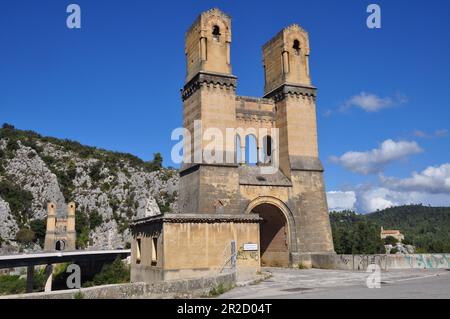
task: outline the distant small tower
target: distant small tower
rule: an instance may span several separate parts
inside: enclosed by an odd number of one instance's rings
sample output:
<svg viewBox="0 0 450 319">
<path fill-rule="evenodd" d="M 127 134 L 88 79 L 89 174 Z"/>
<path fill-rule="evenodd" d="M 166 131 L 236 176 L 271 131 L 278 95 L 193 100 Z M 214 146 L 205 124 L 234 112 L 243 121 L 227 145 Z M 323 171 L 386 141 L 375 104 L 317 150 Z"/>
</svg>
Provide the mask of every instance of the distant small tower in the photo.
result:
<svg viewBox="0 0 450 319">
<path fill-rule="evenodd" d="M 57 207 L 55 203 L 49 202 L 47 208 L 48 213 L 47 220 L 47 227 L 45 239 L 44 250 L 49 251 L 76 250 L 75 213 L 76 204 L 72 202 L 67 205 L 67 217 L 57 217 Z"/>
<path fill-rule="evenodd" d="M 47 213 L 48 211 L 47 220 L 47 225 L 45 239 L 44 249 L 47 251 L 52 251 L 55 249 L 56 227 L 56 204 L 52 202 L 50 202 L 47 206 Z"/>
</svg>

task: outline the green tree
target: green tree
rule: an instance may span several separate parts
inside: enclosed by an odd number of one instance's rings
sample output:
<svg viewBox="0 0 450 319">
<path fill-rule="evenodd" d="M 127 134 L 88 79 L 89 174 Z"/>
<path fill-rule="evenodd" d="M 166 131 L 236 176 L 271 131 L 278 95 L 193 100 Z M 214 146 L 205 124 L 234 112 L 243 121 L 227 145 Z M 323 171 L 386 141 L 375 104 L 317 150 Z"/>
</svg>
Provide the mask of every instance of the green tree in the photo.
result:
<svg viewBox="0 0 450 319">
<path fill-rule="evenodd" d="M 151 171 L 156 171 L 161 169 L 162 167 L 163 162 L 163 158 L 161 154 L 158 152 L 159 153 L 154 153 L 154 157 L 153 160 L 146 163 L 146 167 Z"/>
<path fill-rule="evenodd" d="M 23 228 L 19 230 L 16 235 L 16 239 L 19 243 L 24 244 L 29 244 L 33 242 L 34 242 L 36 237 L 34 232 L 30 229 L 26 228 Z"/>
<path fill-rule="evenodd" d="M 395 246 L 398 242 L 398 241 L 395 237 L 391 236 L 387 236 L 384 240 L 385 245 L 390 245 Z"/>
<path fill-rule="evenodd" d="M 20 227 L 24 227 L 28 222 L 30 218 L 31 214 L 31 205 L 33 198 L 31 192 L 21 189 L 20 187 L 5 179 L 0 180 L 0 197 L 8 203 L 12 213 L 17 223 Z"/>
<path fill-rule="evenodd" d="M 102 285 L 124 283 L 130 283 L 130 270 L 129 266 L 125 265 L 119 257 L 113 263 L 103 266 L 101 271 L 95 275 L 92 281 L 87 282 L 82 286 L 87 287 Z"/>
<path fill-rule="evenodd" d="M 97 210 L 93 210 L 89 215 L 89 228 L 92 230 L 99 226 L 103 223 L 103 219 L 101 215 L 99 214 Z"/>
<path fill-rule="evenodd" d="M 39 245 L 42 247 L 45 240 L 46 230 L 46 220 L 42 219 L 35 219 L 30 222 L 30 228 L 35 234 L 36 239 Z"/>
</svg>

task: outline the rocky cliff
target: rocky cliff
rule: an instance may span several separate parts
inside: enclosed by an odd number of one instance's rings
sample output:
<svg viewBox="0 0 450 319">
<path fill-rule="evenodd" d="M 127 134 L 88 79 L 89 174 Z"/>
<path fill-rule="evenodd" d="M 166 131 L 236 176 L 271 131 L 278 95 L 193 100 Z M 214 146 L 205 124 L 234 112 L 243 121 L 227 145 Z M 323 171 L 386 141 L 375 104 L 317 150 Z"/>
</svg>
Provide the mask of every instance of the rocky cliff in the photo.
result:
<svg viewBox="0 0 450 319">
<path fill-rule="evenodd" d="M 77 204 L 76 215 L 77 245 L 80 248 L 94 247 L 99 248 L 115 248 L 128 246 L 130 241 L 128 226 L 130 220 L 167 211 L 177 212 L 176 202 L 179 173 L 173 169 L 161 168 L 162 160 L 157 153 L 153 161 L 145 162 L 133 155 L 108 151 L 92 147 L 85 146 L 73 141 L 45 137 L 30 131 L 22 131 L 5 124 L 0 130 L 0 244 L 3 251 L 7 250 L 12 251 L 26 247 L 35 250 L 39 250 L 45 233 L 46 211 L 47 203 L 51 201 L 56 203 L 60 214 L 64 213 L 67 202 L 73 201 Z"/>
</svg>

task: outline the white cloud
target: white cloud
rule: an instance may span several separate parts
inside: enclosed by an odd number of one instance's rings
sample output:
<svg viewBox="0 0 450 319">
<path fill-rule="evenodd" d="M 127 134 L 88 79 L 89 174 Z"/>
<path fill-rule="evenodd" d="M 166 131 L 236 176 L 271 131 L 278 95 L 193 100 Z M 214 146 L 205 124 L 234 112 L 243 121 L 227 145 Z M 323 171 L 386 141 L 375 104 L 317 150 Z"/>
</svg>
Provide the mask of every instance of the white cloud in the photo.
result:
<svg viewBox="0 0 450 319">
<path fill-rule="evenodd" d="M 353 107 L 359 108 L 367 112 L 377 112 L 383 109 L 406 103 L 407 99 L 404 95 L 398 94 L 392 97 L 380 97 L 376 95 L 371 93 L 361 92 L 361 93 L 352 97 L 344 103 L 341 107 L 341 111 L 345 111 Z"/>
<path fill-rule="evenodd" d="M 426 192 L 432 194 L 450 194 L 450 165 L 448 162 L 437 167 L 430 166 L 421 172 L 413 172 L 411 177 L 403 179 L 388 177 L 381 177 L 383 185 L 389 185 L 390 188 L 401 191 L 411 191 Z"/>
<path fill-rule="evenodd" d="M 356 205 L 358 212 L 368 213 L 387 208 L 400 205 L 419 204 L 437 206 L 450 206 L 450 197 L 446 194 L 431 194 L 426 192 L 416 191 L 398 191 L 385 187 L 379 187 L 376 186 L 356 191 L 357 201 Z"/>
<path fill-rule="evenodd" d="M 337 191 L 327 193 L 330 210 L 336 207 L 342 207 L 340 210 L 353 208 L 360 213 L 368 213 L 395 206 L 413 204 L 419 204 L 437 206 L 450 206 L 450 163 L 446 163 L 435 167 L 431 166 L 419 173 L 413 172 L 409 178 L 397 178 L 380 176 L 380 185 L 365 185 L 356 187 L 352 190 L 343 192 Z"/>
<path fill-rule="evenodd" d="M 353 210 L 355 207 L 356 199 L 356 195 L 354 191 L 329 191 L 328 193 L 327 191 L 327 196 L 328 206 L 330 211 L 334 211 Z"/>
<path fill-rule="evenodd" d="M 382 172 L 386 165 L 394 161 L 404 159 L 411 155 L 422 152 L 422 150 L 418 144 L 414 141 L 398 141 L 398 142 L 388 139 L 381 144 L 379 148 L 364 152 L 351 151 L 346 153 L 339 157 L 333 156 L 330 158 L 331 162 L 339 164 L 352 172 L 365 175 Z"/>
<path fill-rule="evenodd" d="M 448 136 L 448 130 L 446 129 L 440 129 L 438 130 L 437 130 L 433 133 L 429 133 L 419 130 L 415 130 L 414 132 L 414 136 L 421 138 L 443 138 Z"/>
</svg>

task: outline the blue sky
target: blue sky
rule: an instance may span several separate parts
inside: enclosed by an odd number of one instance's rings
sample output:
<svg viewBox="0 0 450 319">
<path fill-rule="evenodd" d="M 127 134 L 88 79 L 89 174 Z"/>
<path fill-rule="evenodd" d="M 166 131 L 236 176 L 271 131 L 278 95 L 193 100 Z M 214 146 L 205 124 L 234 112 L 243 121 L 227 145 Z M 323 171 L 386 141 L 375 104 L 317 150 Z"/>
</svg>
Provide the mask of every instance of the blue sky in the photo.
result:
<svg viewBox="0 0 450 319">
<path fill-rule="evenodd" d="M 405 203 L 420 203 L 438 205 L 450 205 L 449 93 L 450 89 L 449 1 L 330 1 L 184 1 L 104 0 L 40 1 L 6 0 L 0 4 L 0 122 L 8 122 L 22 129 L 30 129 L 46 135 L 77 140 L 84 144 L 136 154 L 146 160 L 151 159 L 154 152 L 162 152 L 166 165 L 170 165 L 171 131 L 181 125 L 181 100 L 179 91 L 185 78 L 184 33 L 199 13 L 212 7 L 218 7 L 233 17 L 232 57 L 233 73 L 239 78 L 237 94 L 257 97 L 263 95 L 263 75 L 261 46 L 282 28 L 296 22 L 309 32 L 311 49 L 310 64 L 313 83 L 319 88 L 317 103 L 320 156 L 326 169 L 325 178 L 331 208 L 354 208 L 362 212 Z M 82 11 L 82 30 L 69 30 L 66 26 L 66 7 L 71 3 L 79 4 Z M 382 28 L 374 30 L 366 27 L 366 6 L 371 3 L 379 4 L 382 11 Z"/>
</svg>

